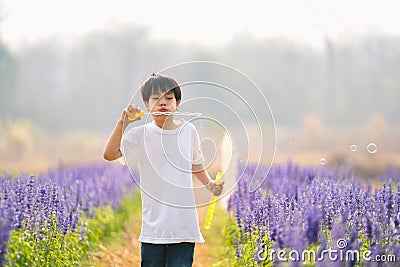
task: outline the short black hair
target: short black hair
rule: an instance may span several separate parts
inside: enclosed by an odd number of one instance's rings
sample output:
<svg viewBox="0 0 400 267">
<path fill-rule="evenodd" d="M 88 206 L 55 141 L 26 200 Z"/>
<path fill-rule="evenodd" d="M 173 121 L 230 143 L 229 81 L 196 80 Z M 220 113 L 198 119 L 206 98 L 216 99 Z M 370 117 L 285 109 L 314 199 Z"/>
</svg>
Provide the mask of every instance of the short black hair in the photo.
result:
<svg viewBox="0 0 400 267">
<path fill-rule="evenodd" d="M 181 98 L 181 91 L 180 87 L 176 81 L 172 78 L 167 75 L 159 73 L 153 73 L 148 79 L 144 81 L 140 88 L 143 100 L 144 101 L 148 102 L 151 95 L 154 94 L 160 93 L 173 92 L 175 97 L 177 101 L 182 99 Z"/>
</svg>

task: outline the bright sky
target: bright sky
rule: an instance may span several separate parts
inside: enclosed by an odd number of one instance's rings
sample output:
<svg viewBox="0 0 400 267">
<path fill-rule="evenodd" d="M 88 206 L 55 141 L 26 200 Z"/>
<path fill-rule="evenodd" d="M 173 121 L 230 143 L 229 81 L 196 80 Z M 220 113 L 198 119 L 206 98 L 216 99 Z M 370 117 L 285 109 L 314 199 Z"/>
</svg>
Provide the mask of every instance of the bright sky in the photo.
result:
<svg viewBox="0 0 400 267">
<path fill-rule="evenodd" d="M 70 37 L 78 37 L 86 32 L 102 28 L 111 28 L 127 22 L 147 26 L 151 31 L 152 37 L 204 44 L 222 44 L 228 41 L 236 34 L 242 32 L 248 32 L 259 38 L 277 36 L 303 41 L 316 46 L 322 45 L 323 29 L 332 37 L 336 37 L 340 34 L 347 33 L 363 34 L 369 32 L 381 32 L 400 35 L 400 20 L 398 15 L 397 0 L 248 0 L 244 1 L 220 0 L 183 1 L 177 0 L 153 0 L 147 1 L 123 0 L 1 0 L 2 6 L 3 20 L 0 26 L 1 39 L 12 45 L 18 45 L 25 41 L 32 41 L 54 35 Z"/>
</svg>

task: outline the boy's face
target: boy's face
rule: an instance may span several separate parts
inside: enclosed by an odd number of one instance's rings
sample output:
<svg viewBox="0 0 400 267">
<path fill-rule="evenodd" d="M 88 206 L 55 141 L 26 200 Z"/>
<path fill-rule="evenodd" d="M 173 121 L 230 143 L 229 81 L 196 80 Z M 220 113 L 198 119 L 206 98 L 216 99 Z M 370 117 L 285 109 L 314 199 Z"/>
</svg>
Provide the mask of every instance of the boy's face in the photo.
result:
<svg viewBox="0 0 400 267">
<path fill-rule="evenodd" d="M 170 92 L 161 93 L 163 92 L 155 93 L 151 94 L 148 102 L 146 101 L 144 102 L 148 111 L 153 112 L 174 112 L 178 107 L 180 103 L 180 100 L 176 100 L 175 96 L 173 92 L 169 91 Z"/>
</svg>

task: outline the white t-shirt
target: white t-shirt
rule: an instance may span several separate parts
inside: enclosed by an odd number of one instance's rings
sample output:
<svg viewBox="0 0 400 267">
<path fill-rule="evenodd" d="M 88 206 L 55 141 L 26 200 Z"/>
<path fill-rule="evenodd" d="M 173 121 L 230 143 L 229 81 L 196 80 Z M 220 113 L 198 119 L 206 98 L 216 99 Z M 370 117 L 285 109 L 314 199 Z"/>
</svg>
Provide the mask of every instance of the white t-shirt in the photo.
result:
<svg viewBox="0 0 400 267">
<path fill-rule="evenodd" d="M 121 142 L 121 151 L 129 168 L 138 168 L 140 172 L 140 184 L 142 199 L 142 226 L 139 241 L 149 243 L 161 244 L 185 242 L 205 242 L 200 231 L 193 189 L 192 174 L 192 164 L 199 164 L 205 162 L 202 154 L 200 140 L 196 128 L 190 122 L 184 122 L 175 130 L 165 130 L 157 126 L 154 121 L 144 125 L 132 128 L 125 133 Z"/>
</svg>

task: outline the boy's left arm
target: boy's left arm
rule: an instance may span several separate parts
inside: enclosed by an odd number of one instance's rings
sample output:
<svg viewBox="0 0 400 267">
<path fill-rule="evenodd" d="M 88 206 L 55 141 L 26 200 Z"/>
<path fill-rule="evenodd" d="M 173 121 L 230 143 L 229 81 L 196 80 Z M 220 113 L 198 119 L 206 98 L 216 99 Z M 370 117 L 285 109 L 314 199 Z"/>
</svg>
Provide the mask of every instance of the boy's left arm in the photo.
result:
<svg viewBox="0 0 400 267">
<path fill-rule="evenodd" d="M 218 185 L 216 185 L 215 181 L 211 179 L 208 173 L 204 167 L 203 164 L 192 164 L 192 172 L 195 177 L 204 185 L 206 186 L 207 190 L 217 196 L 218 196 L 222 193 L 224 182 Z"/>
</svg>

